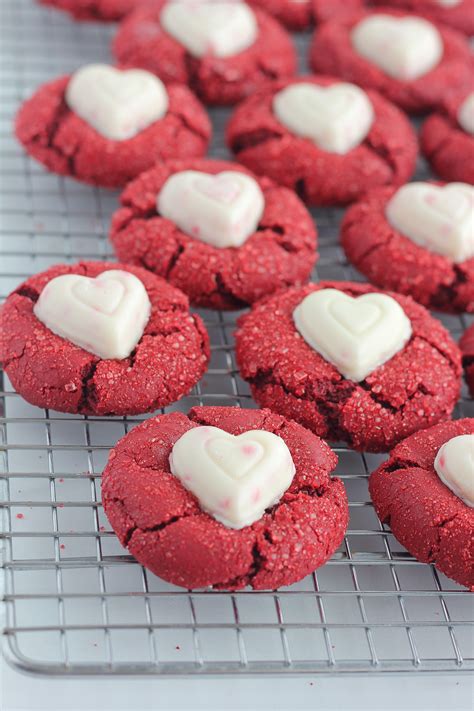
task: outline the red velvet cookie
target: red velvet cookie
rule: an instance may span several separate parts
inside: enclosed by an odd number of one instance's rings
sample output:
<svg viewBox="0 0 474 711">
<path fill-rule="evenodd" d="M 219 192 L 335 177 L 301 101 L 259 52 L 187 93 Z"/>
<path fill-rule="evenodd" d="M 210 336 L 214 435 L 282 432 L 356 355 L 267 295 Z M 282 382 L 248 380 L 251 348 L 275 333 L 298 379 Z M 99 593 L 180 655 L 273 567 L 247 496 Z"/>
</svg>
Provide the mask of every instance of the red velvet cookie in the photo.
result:
<svg viewBox="0 0 474 711">
<path fill-rule="evenodd" d="M 413 129 L 406 117 L 401 111 L 376 92 L 370 90 L 366 94 L 374 111 L 374 120 L 368 133 L 359 144 L 344 154 L 324 150 L 312 140 L 296 134 L 276 118 L 273 105 L 274 98 L 281 90 L 303 83 L 325 88 L 341 82 L 337 79 L 326 77 L 302 77 L 297 80 L 277 82 L 263 89 L 237 107 L 230 121 L 227 132 L 228 143 L 239 161 L 255 172 L 266 174 L 281 184 L 294 189 L 307 203 L 323 205 L 345 204 L 354 200 L 370 188 L 382 185 L 400 185 L 413 174 L 417 153 L 417 140 Z"/>
<path fill-rule="evenodd" d="M 462 355 L 462 359 L 464 368 L 466 381 L 471 395 L 474 399 L 474 322 L 464 333 L 459 343 Z"/>
<path fill-rule="evenodd" d="M 177 400 L 190 391 L 206 370 L 209 357 L 209 342 L 207 333 L 201 319 L 196 315 L 190 315 L 187 297 L 161 279 L 143 269 L 112 263 L 82 262 L 74 265 L 58 265 L 28 279 L 7 298 L 2 312 L 1 353 L 4 369 L 16 390 L 29 402 L 34 405 L 59 411 L 92 415 L 127 415 L 153 411 Z M 54 333 L 39 320 L 33 310 L 47 284 L 60 275 L 81 275 L 93 278 L 111 270 L 122 270 L 136 276 L 146 289 L 151 306 L 151 314 L 142 336 L 130 356 L 122 360 L 102 359 Z"/>
<path fill-rule="evenodd" d="M 138 561 L 158 576 L 174 584 L 189 588 L 213 587 L 221 589 L 234 590 L 249 586 L 255 589 L 272 589 L 298 581 L 326 562 L 341 542 L 348 523 L 348 505 L 342 481 L 330 476 L 338 458 L 323 441 L 297 424 L 264 410 L 246 410 L 228 407 L 195 407 L 188 416 L 178 412 L 156 417 L 133 429 L 112 451 L 102 479 L 102 493 L 105 512 L 120 541 Z M 174 445 L 185 433 L 198 426 L 217 427 L 235 436 L 256 428 L 274 433 L 284 441 L 292 456 L 296 471 L 292 482 L 278 503 L 266 509 L 262 517 L 250 525 L 240 529 L 229 528 L 201 509 L 197 499 L 170 470 L 170 455 Z"/>
<path fill-rule="evenodd" d="M 359 11 L 364 4 L 363 0 L 311 0 L 313 17 L 317 23 L 322 23 L 334 18 L 339 18 L 344 15 Z"/>
<path fill-rule="evenodd" d="M 377 513 L 382 523 L 389 525 L 396 539 L 419 561 L 433 564 L 444 574 L 470 589 L 474 589 L 474 510 L 448 488 L 437 475 L 434 464 L 437 453 L 441 446 L 454 437 L 474 434 L 474 419 L 466 418 L 461 420 L 446 422 L 416 433 L 401 442 L 391 451 L 389 460 L 380 466 L 370 477 L 369 490 Z"/>
<path fill-rule="evenodd" d="M 423 125 L 420 136 L 422 150 L 434 171 L 443 179 L 447 181 L 459 181 L 474 184 L 474 135 L 461 127 L 459 116 L 469 96 L 469 92 L 463 92 L 444 101 L 438 112 L 430 116 Z M 474 107 L 470 112 L 474 113 Z"/>
<path fill-rule="evenodd" d="M 68 107 L 64 96 L 71 77 L 65 76 L 43 85 L 21 107 L 16 118 L 16 135 L 28 154 L 56 173 L 72 177 L 85 182 L 111 188 L 121 187 L 137 175 L 153 165 L 159 159 L 197 157 L 206 153 L 211 134 L 210 121 L 203 107 L 187 87 L 175 84 L 167 87 L 169 105 L 166 114 L 133 137 L 126 140 L 112 140 L 105 137 Z"/>
<path fill-rule="evenodd" d="M 261 8 L 271 15 L 278 19 L 282 24 L 292 30 L 300 30 L 304 29 L 310 25 L 312 18 L 312 0 L 282 0 L 250 0 L 250 4 L 254 5 Z"/>
<path fill-rule="evenodd" d="M 316 31 L 310 52 L 310 65 L 316 73 L 331 74 L 357 84 L 365 88 L 378 90 L 389 99 L 407 111 L 413 113 L 420 113 L 436 109 L 450 92 L 458 92 L 468 88 L 471 80 L 472 69 L 469 46 L 464 36 L 442 25 L 433 25 L 439 33 L 442 44 L 442 55 L 440 60 L 435 66 L 416 78 L 407 80 L 402 80 L 389 75 L 376 64 L 363 56 L 354 47 L 351 34 L 356 25 L 367 18 L 383 15 L 401 19 L 417 17 L 408 13 L 387 8 L 371 11 L 364 11 L 328 21 Z M 381 37 L 380 55 L 384 55 L 383 43 L 388 40 Z"/>
<path fill-rule="evenodd" d="M 453 313 L 474 312 L 474 257 L 458 263 L 454 262 L 450 257 L 432 251 L 416 243 L 392 225 L 386 217 L 386 206 L 397 190 L 391 187 L 373 190 L 348 209 L 343 220 L 341 230 L 341 242 L 349 261 L 371 282 L 381 288 L 408 295 L 428 308 Z"/>
<path fill-rule="evenodd" d="M 317 23 L 324 22 L 333 17 L 339 17 L 355 10 L 360 10 L 363 3 L 362 0 L 250 0 L 250 3 L 259 7 L 275 17 L 283 24 L 290 29 L 295 30 L 301 30 L 307 28 L 314 19 Z"/>
<path fill-rule="evenodd" d="M 93 21 L 114 22 L 120 20 L 127 14 L 137 7 L 144 0 L 39 0 L 40 4 L 47 5 L 68 12 L 75 20 L 86 21 Z"/>
<path fill-rule="evenodd" d="M 469 36 L 474 35 L 474 4 L 473 0 L 463 0 L 450 6 L 447 2 L 444 6 L 439 0 L 391 0 L 388 2 L 385 0 L 370 0 L 370 4 L 375 5 L 390 5 L 390 7 L 397 8 L 410 11 L 418 15 L 453 28 Z"/>
<path fill-rule="evenodd" d="M 120 28 L 113 45 L 113 50 L 120 63 L 127 66 L 141 67 L 155 73 L 166 83 L 178 82 L 188 84 L 205 103 L 223 105 L 234 104 L 266 83 L 270 80 L 292 76 L 296 69 L 296 53 L 288 34 L 275 19 L 258 9 L 254 9 L 257 26 L 257 37 L 253 44 L 231 56 L 217 57 L 210 53 L 200 57 L 194 56 L 176 39 L 165 31 L 160 23 L 160 13 L 166 0 L 158 0 L 150 7 L 139 9 L 126 18 Z"/>
<path fill-rule="evenodd" d="M 244 168 L 232 163 L 213 160 L 163 162 L 139 177 L 126 188 L 121 197 L 122 208 L 113 215 L 110 237 L 120 260 L 144 267 L 166 279 L 186 293 L 194 304 L 210 308 L 225 309 L 241 308 L 285 286 L 304 283 L 308 279 L 316 259 L 317 234 L 312 218 L 302 203 L 291 191 L 276 185 L 267 178 L 255 178 L 264 198 L 265 207 L 256 229 L 240 247 L 216 247 L 184 232 L 172 221 L 157 213 L 157 197 L 170 176 L 183 171 L 193 170 L 213 175 L 226 171 L 252 176 Z"/>
<path fill-rule="evenodd" d="M 333 288 L 355 297 L 377 291 L 368 285 L 346 282 L 323 282 L 281 292 L 255 305 L 250 312 L 241 317 L 236 335 L 236 354 L 241 376 L 250 383 L 253 396 L 260 406 L 268 407 L 299 422 L 324 438 L 347 442 L 354 450 L 385 451 L 408 434 L 449 417 L 459 396 L 461 371 L 459 350 L 446 329 L 421 306 L 405 296 L 390 294 L 411 321 L 412 335 L 404 347 L 383 365 L 376 368 L 361 383 L 344 378 L 336 367 L 324 358 L 302 338 L 295 325 L 292 313 L 305 297 L 322 289 Z"/>
</svg>

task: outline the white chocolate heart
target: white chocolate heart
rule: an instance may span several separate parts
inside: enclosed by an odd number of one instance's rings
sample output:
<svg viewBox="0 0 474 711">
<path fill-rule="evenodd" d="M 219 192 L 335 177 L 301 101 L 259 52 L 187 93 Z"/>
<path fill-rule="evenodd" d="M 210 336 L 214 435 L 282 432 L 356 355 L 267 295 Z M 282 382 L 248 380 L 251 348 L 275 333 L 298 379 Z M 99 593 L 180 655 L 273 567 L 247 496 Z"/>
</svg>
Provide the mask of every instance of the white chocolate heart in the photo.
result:
<svg viewBox="0 0 474 711">
<path fill-rule="evenodd" d="M 474 92 L 472 92 L 464 101 L 459 108 L 457 117 L 460 125 L 466 133 L 473 134 L 474 136 Z"/>
<path fill-rule="evenodd" d="M 474 187 L 463 183 L 452 183 L 442 187 L 423 182 L 414 182 L 401 187 L 388 202 L 386 208 L 386 217 L 393 227 L 415 243 L 431 251 L 446 256 L 457 264 L 474 256 Z"/>
<path fill-rule="evenodd" d="M 387 74 L 396 79 L 407 81 L 415 80 L 431 71 L 439 62 L 443 53 L 443 44 L 440 34 L 433 24 L 419 17 L 403 17 L 399 18 L 389 15 L 375 14 L 359 22 L 354 28 L 351 35 L 353 46 L 359 54 L 375 64 Z"/>
<path fill-rule="evenodd" d="M 53 279 L 46 285 L 34 307 L 34 312 L 37 318 L 56 334 L 103 359 L 123 359 L 129 356 L 140 340 L 150 316 L 151 306 L 147 292 L 142 282 L 133 274 L 120 270 L 110 270 L 102 273 L 94 279 L 75 274 L 62 275 Z"/>
<path fill-rule="evenodd" d="M 258 27 L 254 13 L 246 4 L 237 0 L 170 0 L 162 9 L 160 17 L 161 24 L 165 31 L 179 42 L 195 57 L 202 57 L 207 54 L 222 58 L 236 55 L 254 44 L 258 33 Z"/>
<path fill-rule="evenodd" d="M 106 64 L 90 64 L 80 69 L 73 74 L 67 86 L 65 98 L 69 108 L 106 138 L 117 141 L 130 139 L 166 114 L 168 107 L 168 95 L 163 83 L 151 73 L 141 69 L 120 70 Z"/>
<path fill-rule="evenodd" d="M 213 426 L 201 426 L 189 430 L 175 443 L 170 456 L 170 467 L 173 474 L 180 479 L 183 485 L 197 497 L 202 509 L 229 528 L 240 529 L 253 523 L 262 517 L 266 509 L 278 502 L 293 480 L 295 468 L 291 454 L 283 439 L 272 433 L 262 430 L 254 430 L 235 436 Z"/>
<path fill-rule="evenodd" d="M 296 328 L 307 343 L 324 358 L 335 366 L 345 378 L 359 383 L 377 368 L 389 360 L 405 346 L 412 333 L 411 323 L 398 303 L 390 296 L 378 293 L 370 293 L 354 298 L 336 289 L 327 288 L 311 293 L 294 309 L 293 317 Z"/>
<path fill-rule="evenodd" d="M 466 435 L 456 436 L 445 443 L 439 450 L 435 459 L 434 468 L 442 482 L 469 507 L 474 507 L 474 435 Z"/>
<path fill-rule="evenodd" d="M 326 151 L 339 154 L 345 154 L 360 144 L 370 131 L 374 118 L 373 107 L 365 92 L 355 85 L 348 83 L 338 83 L 325 88 L 304 82 L 291 85 L 276 94 L 273 101 L 273 110 L 279 121 L 297 135 L 311 139 L 318 146 Z"/>
<path fill-rule="evenodd" d="M 264 210 L 265 200 L 258 183 L 251 177 L 237 171 L 226 171 L 213 175 L 197 171 L 182 171 L 171 176 L 165 183 L 157 197 L 157 210 L 164 217 L 171 220 L 185 233 L 208 244 L 220 248 L 241 246 L 249 236 L 255 232 Z"/>
</svg>

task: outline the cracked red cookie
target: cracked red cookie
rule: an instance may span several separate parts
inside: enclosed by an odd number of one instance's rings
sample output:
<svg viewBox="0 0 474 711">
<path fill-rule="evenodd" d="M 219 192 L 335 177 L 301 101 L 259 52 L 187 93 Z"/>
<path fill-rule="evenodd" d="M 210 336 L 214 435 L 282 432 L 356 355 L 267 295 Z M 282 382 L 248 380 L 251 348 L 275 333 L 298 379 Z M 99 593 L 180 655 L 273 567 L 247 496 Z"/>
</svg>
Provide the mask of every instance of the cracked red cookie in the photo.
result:
<svg viewBox="0 0 474 711">
<path fill-rule="evenodd" d="M 311 0 L 312 12 L 314 18 L 317 23 L 322 23 L 334 18 L 339 18 L 343 15 L 347 15 L 356 11 L 359 11 L 363 5 L 363 0 Z"/>
<path fill-rule="evenodd" d="M 474 93 L 465 91 L 452 97 L 443 102 L 439 110 L 426 119 L 421 129 L 420 140 L 422 150 L 432 168 L 445 181 L 459 181 L 474 184 Z"/>
<path fill-rule="evenodd" d="M 451 313 L 474 312 L 474 257 L 458 262 L 446 255 L 438 253 L 416 243 L 393 225 L 387 217 L 387 206 L 397 190 L 393 188 L 380 188 L 370 192 L 346 211 L 341 228 L 341 242 L 348 259 L 369 281 L 378 287 L 408 295 L 428 308 Z M 444 220 L 446 216 L 440 213 L 440 218 Z"/>
<path fill-rule="evenodd" d="M 264 209 L 255 229 L 240 247 L 215 247 L 180 229 L 174 221 L 167 219 L 157 212 L 157 197 L 171 176 L 190 170 L 212 175 L 230 171 L 253 178 L 249 172 L 234 163 L 212 160 L 163 162 L 139 177 L 126 188 L 121 197 L 122 208 L 116 212 L 112 219 L 110 238 L 121 261 L 141 266 L 163 277 L 186 293 L 194 305 L 220 309 L 234 309 L 241 308 L 282 287 L 306 282 L 316 260 L 317 233 L 311 216 L 294 193 L 276 185 L 267 178 L 255 178 L 257 187 L 263 195 Z"/>
<path fill-rule="evenodd" d="M 250 0 L 252 5 L 256 5 L 275 17 L 283 24 L 291 30 L 303 30 L 311 24 L 314 19 L 317 22 L 324 22 L 331 18 L 356 10 L 360 10 L 362 4 L 362 0 Z"/>
<path fill-rule="evenodd" d="M 413 174 L 418 149 L 416 135 L 406 116 L 396 107 L 374 91 L 363 93 L 373 109 L 373 120 L 367 134 L 361 138 L 360 143 L 342 154 L 332 151 L 325 150 L 312 139 L 296 133 L 278 119 L 275 112 L 275 98 L 284 90 L 304 84 L 327 89 L 342 83 L 337 79 L 326 77 L 303 77 L 299 79 L 275 83 L 262 90 L 239 105 L 231 118 L 227 131 L 228 144 L 238 160 L 252 171 L 267 175 L 277 182 L 293 189 L 308 204 L 327 205 L 346 204 L 356 199 L 369 189 L 381 185 L 400 185 Z M 334 123 L 335 117 L 330 114 L 329 121 Z"/>
<path fill-rule="evenodd" d="M 446 422 L 416 433 L 401 442 L 391 451 L 389 460 L 372 473 L 369 482 L 369 489 L 375 509 L 382 523 L 389 525 L 396 539 L 420 562 L 434 564 L 442 573 L 470 589 L 474 590 L 474 510 L 445 485 L 435 470 L 435 458 L 440 448 L 454 437 L 474 434 L 474 419 L 467 418 L 461 420 Z"/>
<path fill-rule="evenodd" d="M 144 0 L 39 0 L 40 4 L 50 6 L 67 12 L 76 20 L 82 21 L 109 22 L 113 22 L 121 20 L 127 14 L 137 7 Z"/>
<path fill-rule="evenodd" d="M 385 7 L 379 10 L 364 11 L 333 19 L 324 24 L 316 31 L 310 50 L 310 65 L 316 73 L 334 75 L 369 89 L 377 90 L 409 113 L 421 113 L 436 109 L 451 92 L 458 92 L 468 88 L 471 82 L 472 66 L 469 45 L 464 36 L 446 26 L 430 23 L 412 14 Z M 355 29 L 360 30 L 362 22 L 381 16 L 398 23 L 396 33 L 400 31 L 399 22 L 411 19 L 424 23 L 424 30 L 429 34 L 434 32 L 435 37 L 422 38 L 431 46 L 430 55 L 432 62 L 426 61 L 427 51 L 417 57 L 413 54 L 398 65 L 400 71 L 406 71 L 408 78 L 402 79 L 381 68 L 381 63 L 387 63 L 390 56 L 392 67 L 397 66 L 396 57 L 400 58 L 399 53 L 390 55 L 386 29 L 372 33 L 368 40 L 366 32 L 360 42 L 366 45 L 367 55 L 361 54 L 354 46 Z M 413 36 L 407 38 L 401 37 L 405 47 L 413 43 Z M 377 50 L 378 63 L 366 57 L 375 55 Z M 386 38 L 377 44 L 379 36 Z M 435 59 L 439 51 L 440 57 Z"/>
<path fill-rule="evenodd" d="M 205 372 L 209 358 L 209 339 L 201 319 L 196 315 L 189 314 L 188 297 L 161 279 L 142 269 L 114 263 L 82 262 L 74 265 L 57 265 L 28 279 L 7 298 L 2 311 L 1 347 L 0 351 L 4 369 L 17 392 L 33 405 L 59 411 L 92 415 L 127 415 L 153 411 L 177 400 L 190 391 Z M 151 307 L 150 316 L 140 339 L 128 358 L 119 359 L 103 359 L 53 332 L 35 315 L 34 308 L 46 286 L 61 275 L 80 275 L 93 279 L 112 270 L 122 270 L 137 277 L 145 288 Z"/>
<path fill-rule="evenodd" d="M 289 35 L 277 21 L 258 8 L 254 8 L 256 24 L 256 39 L 248 47 L 227 56 L 217 56 L 209 51 L 201 56 L 193 54 L 173 36 L 164 30 L 160 20 L 160 14 L 165 4 L 164 0 L 158 0 L 152 6 L 139 9 L 126 18 L 121 25 L 113 45 L 113 50 L 120 63 L 126 66 L 141 67 L 154 73 L 166 83 L 176 82 L 187 84 L 206 104 L 229 105 L 234 104 L 252 93 L 270 80 L 292 76 L 296 69 L 296 53 Z"/>
<path fill-rule="evenodd" d="M 187 87 L 174 84 L 167 87 L 168 107 L 164 116 L 130 138 L 123 140 L 111 140 L 100 133 L 90 124 L 70 109 L 66 101 L 66 92 L 72 77 L 65 76 L 43 85 L 21 107 L 17 115 L 15 127 L 16 135 L 28 154 L 40 162 L 51 171 L 102 187 L 115 188 L 122 186 L 155 163 L 158 159 L 194 157 L 204 155 L 207 149 L 211 133 L 210 121 L 203 107 Z"/>
<path fill-rule="evenodd" d="M 279 20 L 284 25 L 292 30 L 300 30 L 304 29 L 310 25 L 312 18 L 312 0 L 283 0 L 250 0 L 251 4 L 255 5 L 262 9 Z"/>
<path fill-rule="evenodd" d="M 474 322 L 463 334 L 459 343 L 462 355 L 462 360 L 465 374 L 465 378 L 471 395 L 474 399 Z"/>
<path fill-rule="evenodd" d="M 102 479 L 102 493 L 105 512 L 120 541 L 138 561 L 158 576 L 174 584 L 188 588 L 214 587 L 233 591 L 250 585 L 253 589 L 272 589 L 298 581 L 326 562 L 342 541 L 348 522 L 348 506 L 343 483 L 330 475 L 337 463 L 337 457 L 323 441 L 299 425 L 269 411 L 222 407 L 195 407 L 187 415 L 177 412 L 154 418 L 133 429 L 112 451 Z M 237 530 L 228 527 L 201 509 L 197 498 L 171 472 L 169 458 L 175 443 L 186 433 L 198 426 L 217 427 L 235 436 L 251 430 L 262 430 L 276 434 L 288 447 L 295 466 L 294 479 L 277 504 L 267 508 L 261 518 L 250 525 Z"/>
<path fill-rule="evenodd" d="M 336 367 L 306 342 L 295 325 L 294 311 L 309 295 L 324 289 L 335 289 L 353 297 L 378 292 L 368 285 L 348 282 L 323 282 L 281 292 L 256 304 L 249 313 L 241 317 L 236 335 L 236 356 L 241 375 L 250 385 L 253 396 L 260 406 L 267 407 L 299 422 L 320 436 L 335 441 L 346 441 L 353 449 L 371 451 L 386 451 L 403 438 L 417 430 L 429 426 L 449 417 L 459 396 L 461 368 L 459 349 L 444 326 L 410 298 L 396 294 L 389 294 L 400 306 L 411 324 L 412 335 L 401 350 L 359 382 L 346 379 Z"/>
<path fill-rule="evenodd" d="M 462 0 L 452 3 L 435 0 L 391 0 L 388 2 L 385 0 L 371 0 L 369 4 L 376 5 L 388 5 L 393 8 L 410 11 L 418 15 L 450 27 L 469 36 L 474 35 L 474 5 L 473 0 Z"/>
</svg>

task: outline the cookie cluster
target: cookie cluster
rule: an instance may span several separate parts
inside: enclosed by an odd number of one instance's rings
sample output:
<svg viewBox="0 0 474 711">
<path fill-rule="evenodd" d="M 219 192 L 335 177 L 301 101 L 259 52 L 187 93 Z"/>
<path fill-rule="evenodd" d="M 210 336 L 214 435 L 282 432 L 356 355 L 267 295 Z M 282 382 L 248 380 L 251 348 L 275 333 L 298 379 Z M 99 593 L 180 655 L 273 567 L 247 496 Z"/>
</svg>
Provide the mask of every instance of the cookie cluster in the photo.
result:
<svg viewBox="0 0 474 711">
<path fill-rule="evenodd" d="M 235 364 L 260 409 L 196 406 L 186 415 L 176 410 L 146 420 L 115 445 L 104 473 L 102 489 L 105 512 L 122 545 L 155 574 L 178 586 L 271 589 L 294 583 L 326 562 L 342 542 L 350 518 L 343 482 L 333 475 L 338 459 L 324 439 L 363 452 L 391 453 L 370 477 L 370 491 L 377 514 L 410 553 L 465 586 L 474 588 L 474 419 L 450 420 L 460 396 L 463 365 L 471 395 L 474 389 L 474 324 L 457 344 L 439 318 L 428 311 L 474 315 L 474 87 L 468 38 L 474 30 L 471 0 L 433 4 L 422 0 L 300 0 L 39 0 L 84 21 L 120 21 L 111 48 L 115 64 L 89 64 L 39 87 L 18 111 L 14 131 L 27 153 L 53 172 L 100 187 L 122 189 L 110 226 L 110 240 L 120 263 L 90 261 L 53 267 L 28 279 L 9 296 L 2 311 L 1 350 L 4 369 L 17 391 L 33 405 L 63 412 L 107 416 L 153 413 L 189 394 L 208 370 L 211 354 L 205 320 L 189 309 L 242 310 L 235 335 Z M 311 207 L 345 206 L 340 228 L 341 250 L 368 282 L 309 281 L 318 257 L 318 231 Z M 206 106 L 231 106 L 225 141 L 236 162 L 206 158 L 213 130 Z M 297 55 L 289 31 L 314 26 L 307 76 L 297 75 Z M 434 172 L 432 181 L 411 181 L 421 151 Z M 419 133 L 409 117 L 424 114 Z"/>
</svg>

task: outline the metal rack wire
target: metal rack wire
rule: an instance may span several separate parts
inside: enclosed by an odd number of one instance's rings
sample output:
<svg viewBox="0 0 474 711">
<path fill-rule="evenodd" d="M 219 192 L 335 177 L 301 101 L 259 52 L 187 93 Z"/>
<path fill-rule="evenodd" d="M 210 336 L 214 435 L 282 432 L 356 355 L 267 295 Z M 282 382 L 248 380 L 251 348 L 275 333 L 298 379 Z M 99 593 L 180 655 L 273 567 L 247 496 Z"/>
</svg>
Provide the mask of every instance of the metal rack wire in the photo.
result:
<svg viewBox="0 0 474 711">
<path fill-rule="evenodd" d="M 4 512 L 4 561 L 6 616 L 4 650 L 9 662 L 24 670 L 56 674 L 259 674 L 469 671 L 474 668 L 471 596 L 431 567 L 413 560 L 376 518 L 367 491 L 367 476 L 382 457 L 355 453 L 343 447 L 334 447 L 339 456 L 338 474 L 344 479 L 350 500 L 351 522 L 342 546 L 327 565 L 296 585 L 273 592 L 239 592 L 185 591 L 161 581 L 142 568 L 120 546 L 103 514 L 100 501 L 101 473 L 110 447 L 142 418 L 89 418 L 65 415 L 32 407 L 15 394 L 4 374 L 0 394 L 0 503 Z M 56 262 L 112 256 L 106 236 L 109 217 L 116 205 L 116 195 L 51 175 L 24 155 L 12 136 L 11 121 L 18 104 L 40 83 L 88 61 L 107 60 L 112 27 L 74 24 L 61 14 L 36 6 L 32 0 L 0 0 L 3 24 L 1 186 L 0 291 L 4 298 L 22 279 Z M 213 343 L 211 368 L 192 394 L 170 409 L 187 411 L 193 403 L 255 406 L 236 370 L 232 342 L 236 314 L 203 313 Z M 337 241 L 340 210 L 314 210 L 320 233 L 320 260 L 314 278 L 361 279 L 345 261 Z M 226 156 L 222 130 L 227 112 L 213 111 L 216 134 L 212 155 Z M 441 317 L 456 338 L 469 323 L 465 318 Z M 474 404 L 464 397 L 457 409 L 457 416 L 474 415 Z M 303 56 L 308 37 L 297 38 Z M 426 167 L 420 162 L 419 176 L 426 175 Z"/>
</svg>

